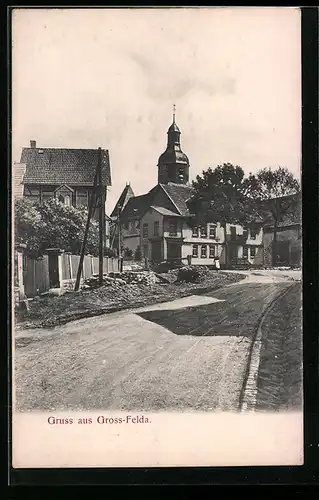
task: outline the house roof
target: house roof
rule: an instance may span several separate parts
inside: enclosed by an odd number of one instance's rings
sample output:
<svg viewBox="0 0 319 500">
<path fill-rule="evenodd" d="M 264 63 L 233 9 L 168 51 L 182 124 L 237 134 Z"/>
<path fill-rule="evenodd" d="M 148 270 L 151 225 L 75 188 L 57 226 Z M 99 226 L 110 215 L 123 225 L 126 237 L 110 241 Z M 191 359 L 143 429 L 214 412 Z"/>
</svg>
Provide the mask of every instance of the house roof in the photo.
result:
<svg viewBox="0 0 319 500">
<path fill-rule="evenodd" d="M 302 220 L 302 201 L 301 194 L 299 193 L 297 194 L 284 197 L 282 198 L 285 199 L 289 202 L 290 199 L 292 203 L 291 207 L 284 215 L 282 220 L 278 224 L 278 228 L 286 227 L 301 224 Z M 269 229 L 273 228 L 273 224 L 274 223 L 270 222 L 265 224 L 265 229 Z M 264 202 L 266 204 L 271 202 L 271 200 L 268 201 Z"/>
<path fill-rule="evenodd" d="M 180 217 L 180 215 L 171 211 L 170 210 L 163 207 L 152 206 L 149 208 L 151 208 L 161 214 L 161 215 L 168 216 Z"/>
<path fill-rule="evenodd" d="M 151 198 L 151 191 L 143 195 L 133 197 L 129 199 L 122 212 L 120 217 L 127 218 L 141 218 L 150 206 Z"/>
<path fill-rule="evenodd" d="M 163 189 L 174 204 L 178 210 L 180 214 L 187 217 L 190 213 L 186 201 L 190 198 L 193 191 L 192 187 L 187 185 L 181 184 L 170 183 L 166 184 L 161 184 L 162 189 Z"/>
<path fill-rule="evenodd" d="M 167 184 L 158 184 L 147 193 L 143 195 L 130 197 L 125 205 L 123 210 L 121 213 L 121 217 L 126 218 L 141 218 L 151 205 L 153 197 L 158 189 L 162 189 L 166 195 L 172 202 L 175 206 L 177 210 L 177 214 L 162 207 L 155 207 L 156 210 L 161 210 L 163 215 L 175 215 L 189 216 L 189 211 L 186 202 L 190 197 L 192 192 L 192 187 L 180 184 L 169 183 Z M 114 217 L 117 205 L 117 203 L 110 217 Z M 119 199 L 120 199 L 125 191 L 124 189 Z"/>
<path fill-rule="evenodd" d="M 115 217 L 118 215 L 117 211 L 119 206 L 120 207 L 122 212 L 129 199 L 135 196 L 130 184 L 127 184 L 123 190 L 110 216 L 111 217 Z"/>
<path fill-rule="evenodd" d="M 23 148 L 20 162 L 26 164 L 26 171 L 23 182 L 25 184 L 63 184 L 85 186 L 92 186 L 98 161 L 98 149 L 76 149 L 42 148 Z M 111 179 L 109 157 L 108 150 L 102 150 L 102 184 L 105 186 L 111 186 Z"/>
</svg>

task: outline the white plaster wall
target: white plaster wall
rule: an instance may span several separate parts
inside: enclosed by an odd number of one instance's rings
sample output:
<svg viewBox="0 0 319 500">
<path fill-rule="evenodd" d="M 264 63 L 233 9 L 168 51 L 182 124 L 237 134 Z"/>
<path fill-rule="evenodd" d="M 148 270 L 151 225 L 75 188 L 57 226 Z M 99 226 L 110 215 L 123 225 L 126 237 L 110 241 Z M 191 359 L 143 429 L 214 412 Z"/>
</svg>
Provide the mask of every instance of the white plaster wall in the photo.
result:
<svg viewBox="0 0 319 500">
<path fill-rule="evenodd" d="M 143 226 L 146 222 L 148 225 L 148 238 L 151 238 L 155 236 L 154 233 L 154 222 L 159 222 L 159 229 L 158 236 L 163 236 L 163 215 L 152 209 L 149 209 L 144 215 L 141 220 L 140 223 L 140 227 L 141 235 L 142 239 L 146 239 L 143 236 Z"/>
</svg>

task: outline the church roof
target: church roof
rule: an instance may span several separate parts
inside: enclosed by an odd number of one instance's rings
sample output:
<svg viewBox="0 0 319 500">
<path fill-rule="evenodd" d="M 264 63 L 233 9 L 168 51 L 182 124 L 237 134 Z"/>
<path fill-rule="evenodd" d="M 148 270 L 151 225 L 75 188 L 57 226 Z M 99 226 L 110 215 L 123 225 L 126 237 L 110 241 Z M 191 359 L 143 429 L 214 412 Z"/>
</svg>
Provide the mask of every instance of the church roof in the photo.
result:
<svg viewBox="0 0 319 500">
<path fill-rule="evenodd" d="M 175 119 L 169 128 L 168 131 L 168 133 L 172 131 L 177 132 L 181 133 L 180 132 L 180 129 L 179 128 L 175 122 Z"/>
<path fill-rule="evenodd" d="M 120 207 L 122 212 L 129 199 L 135 196 L 130 184 L 127 184 L 123 190 L 110 216 L 110 217 L 114 217 L 118 215 L 117 211 L 119 206 Z"/>
<path fill-rule="evenodd" d="M 140 219 L 150 207 L 152 207 L 164 215 L 175 215 L 187 216 L 190 214 L 187 206 L 187 201 L 190 197 L 192 193 L 192 189 L 191 186 L 180 184 L 169 183 L 167 184 L 158 184 L 147 193 L 143 195 L 130 197 L 121 213 L 121 218 L 133 218 Z M 176 208 L 178 213 L 175 213 L 163 207 L 153 206 L 152 201 L 158 189 L 162 189 L 166 195 L 171 201 Z M 112 217 L 115 210 L 115 208 L 110 216 Z"/>
<path fill-rule="evenodd" d="M 164 207 L 153 206 L 153 205 L 149 208 L 151 208 L 161 214 L 161 215 L 168 216 L 180 217 L 180 215 L 176 213 L 175 213 L 168 209 Z"/>
<path fill-rule="evenodd" d="M 82 149 L 48 148 L 40 148 L 32 147 L 30 148 L 23 148 L 20 162 L 26 164 L 26 170 L 23 182 L 25 184 L 63 184 L 83 186 L 92 186 L 98 161 L 98 149 Z M 108 150 L 102 150 L 102 184 L 105 186 L 111 186 L 111 176 Z"/>
<path fill-rule="evenodd" d="M 129 199 L 122 212 L 120 217 L 127 218 L 138 218 L 138 219 L 142 217 L 149 207 L 151 202 L 151 190 L 150 192 L 139 196 L 135 196 Z"/>
<path fill-rule="evenodd" d="M 187 206 L 187 201 L 191 196 L 193 190 L 191 186 L 182 184 L 169 183 L 167 184 L 161 184 L 162 188 L 175 205 L 181 215 L 186 216 L 191 215 Z"/>
<path fill-rule="evenodd" d="M 176 148 L 168 147 L 165 151 L 165 152 L 160 155 L 158 162 L 158 164 L 163 164 L 163 163 L 167 164 L 174 163 L 172 164 L 179 163 L 189 165 L 189 160 L 186 154 L 182 152 L 180 148 Z"/>
</svg>

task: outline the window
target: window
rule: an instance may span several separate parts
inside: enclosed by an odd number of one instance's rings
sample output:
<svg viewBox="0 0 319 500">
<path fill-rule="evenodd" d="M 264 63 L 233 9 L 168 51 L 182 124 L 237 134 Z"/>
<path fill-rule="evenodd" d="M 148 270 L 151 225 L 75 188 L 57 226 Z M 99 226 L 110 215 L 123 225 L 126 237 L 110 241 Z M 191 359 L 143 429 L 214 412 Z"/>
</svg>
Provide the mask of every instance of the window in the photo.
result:
<svg viewBox="0 0 319 500">
<path fill-rule="evenodd" d="M 192 252 L 192 256 L 196 258 L 197 256 L 198 258 L 198 245 L 194 244 L 196 245 L 193 245 Z"/>
<path fill-rule="evenodd" d="M 232 241 L 236 240 L 236 226 L 231 226 L 230 228 L 231 236 L 231 240 L 234 240 Z"/>
<path fill-rule="evenodd" d="M 177 221 L 175 220 L 170 220 L 169 225 L 169 235 L 172 236 L 176 236 L 177 234 Z"/>
<path fill-rule="evenodd" d="M 201 238 L 207 238 L 207 227 L 203 225 L 204 226 L 201 226 L 200 230 Z"/>
<path fill-rule="evenodd" d="M 249 247 L 245 246 L 243 248 L 243 257 L 244 259 L 248 259 L 248 248 Z"/>
<path fill-rule="evenodd" d="M 40 195 L 40 191 L 39 188 L 33 187 L 25 187 L 24 194 L 24 195 L 30 199 L 35 200 L 39 200 Z"/>
<path fill-rule="evenodd" d="M 182 168 L 180 168 L 178 172 L 178 174 L 179 180 L 183 181 L 184 179 L 184 169 Z"/>
<path fill-rule="evenodd" d="M 46 192 L 42 192 L 42 201 L 44 201 L 54 198 L 54 193 L 53 191 L 49 192 L 50 191 L 44 191 Z"/>
<path fill-rule="evenodd" d="M 215 245 L 209 245 L 209 256 L 210 258 L 214 258 L 215 256 Z"/>
<path fill-rule="evenodd" d="M 201 258 L 206 258 L 207 256 L 207 245 L 201 245 Z"/>
<path fill-rule="evenodd" d="M 199 235 L 199 229 L 196 225 L 194 228 L 193 226 L 192 235 L 194 237 L 198 237 Z"/>
<path fill-rule="evenodd" d="M 209 227 L 209 238 L 214 239 L 216 238 L 216 225 L 210 224 Z"/>
<path fill-rule="evenodd" d="M 71 199 L 69 195 L 66 195 L 64 199 L 64 204 L 67 206 L 71 206 Z"/>
<path fill-rule="evenodd" d="M 83 206 L 87 207 L 88 205 L 88 194 L 87 190 L 83 189 L 80 189 L 76 191 L 76 206 Z"/>
<path fill-rule="evenodd" d="M 146 238 L 148 237 L 148 225 L 149 224 L 145 223 L 143 225 L 143 237 Z"/>
<path fill-rule="evenodd" d="M 132 222 L 128 223 L 128 227 L 130 234 L 134 234 L 138 233 L 138 226 L 137 222 L 139 221 L 130 221 Z"/>
<path fill-rule="evenodd" d="M 154 236 L 159 236 L 159 221 L 155 221 L 154 224 Z"/>
<path fill-rule="evenodd" d="M 248 238 L 248 231 L 249 230 L 245 229 L 243 231 L 243 239 L 245 242 Z"/>
<path fill-rule="evenodd" d="M 250 237 L 253 241 L 254 240 L 256 239 L 257 231 L 256 229 L 251 229 L 250 232 Z"/>
<path fill-rule="evenodd" d="M 251 247 L 250 252 L 251 259 L 252 258 L 254 258 L 256 254 L 256 249 L 255 247 Z"/>
</svg>

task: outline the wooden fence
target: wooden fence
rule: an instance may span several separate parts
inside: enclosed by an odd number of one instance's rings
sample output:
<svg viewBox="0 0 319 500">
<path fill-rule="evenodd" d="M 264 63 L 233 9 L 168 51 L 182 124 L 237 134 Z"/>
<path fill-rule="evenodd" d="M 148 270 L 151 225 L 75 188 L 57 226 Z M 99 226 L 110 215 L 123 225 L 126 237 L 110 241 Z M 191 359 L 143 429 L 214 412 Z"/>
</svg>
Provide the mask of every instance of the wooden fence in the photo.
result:
<svg viewBox="0 0 319 500">
<path fill-rule="evenodd" d="M 48 256 L 46 255 L 39 259 L 34 259 L 27 257 L 23 257 L 23 270 L 24 292 L 27 297 L 33 297 L 49 290 L 50 283 L 49 280 L 49 273 Z"/>
<path fill-rule="evenodd" d="M 52 283 L 52 278 L 50 281 L 50 273 L 52 268 L 49 264 L 49 260 L 51 256 L 45 254 L 42 258 L 36 259 L 25 256 L 23 258 L 23 278 L 24 294 L 28 299 L 49 291 Z M 56 261 L 57 265 L 56 271 L 58 275 L 57 283 L 59 288 L 71 291 L 74 287 L 80 258 L 80 256 L 66 253 L 61 253 Z M 84 258 L 81 280 L 84 280 L 99 272 L 99 258 L 87 255 Z M 110 258 L 104 257 L 103 262 L 103 273 L 117 272 L 120 270 L 119 259 L 115 258 Z M 17 272 L 15 269 L 15 283 L 17 280 Z"/>
</svg>

